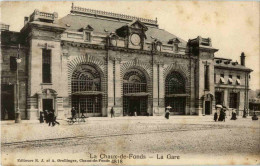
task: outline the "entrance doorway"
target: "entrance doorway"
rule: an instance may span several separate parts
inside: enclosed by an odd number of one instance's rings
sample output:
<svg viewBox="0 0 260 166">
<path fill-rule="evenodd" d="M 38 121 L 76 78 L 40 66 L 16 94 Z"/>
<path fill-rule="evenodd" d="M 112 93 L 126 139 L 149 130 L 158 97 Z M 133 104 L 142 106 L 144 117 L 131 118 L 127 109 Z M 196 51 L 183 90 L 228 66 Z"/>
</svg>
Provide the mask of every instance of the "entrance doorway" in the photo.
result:
<svg viewBox="0 0 260 166">
<path fill-rule="evenodd" d="M 184 97 L 166 97 L 165 103 L 165 107 L 170 106 L 173 108 L 171 109 L 170 110 L 171 114 L 176 115 L 183 115 L 185 114 L 186 98 Z"/>
<path fill-rule="evenodd" d="M 43 110 L 48 110 L 49 111 L 53 110 L 53 99 L 43 99 Z"/>
<path fill-rule="evenodd" d="M 205 101 L 205 115 L 210 115 L 211 111 L 211 102 L 209 101 Z"/>
<path fill-rule="evenodd" d="M 148 115 L 147 108 L 147 97 L 124 97 L 124 115 L 132 116 L 136 115 L 133 113 L 136 112 L 137 116 L 146 116 Z"/>
<path fill-rule="evenodd" d="M 14 120 L 15 118 L 15 112 L 14 95 L 14 87 L 13 85 L 3 84 L 1 86 L 1 120 Z"/>
<path fill-rule="evenodd" d="M 85 116 L 92 116 L 90 117 L 98 116 L 102 116 L 102 96 L 100 95 L 84 95 L 86 96 L 81 95 L 77 96 L 78 95 L 73 95 L 72 98 L 72 107 L 74 107 L 76 109 L 77 113 L 85 114 Z"/>
</svg>

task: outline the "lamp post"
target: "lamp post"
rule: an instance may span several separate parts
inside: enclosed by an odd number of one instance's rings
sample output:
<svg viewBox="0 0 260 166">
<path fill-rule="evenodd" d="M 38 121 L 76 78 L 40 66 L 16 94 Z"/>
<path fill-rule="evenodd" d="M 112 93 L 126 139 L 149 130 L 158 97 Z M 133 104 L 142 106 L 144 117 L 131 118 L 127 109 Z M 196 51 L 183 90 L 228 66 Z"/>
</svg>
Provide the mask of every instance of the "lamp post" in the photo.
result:
<svg viewBox="0 0 260 166">
<path fill-rule="evenodd" d="M 16 62 L 17 63 L 16 76 L 16 101 L 17 99 L 16 103 L 17 102 L 16 106 L 15 119 L 15 123 L 20 123 L 21 121 L 20 111 L 19 106 L 19 81 L 18 77 L 19 73 L 18 66 L 19 68 L 19 63 L 21 63 L 21 59 L 19 55 L 20 48 L 20 44 L 19 43 L 18 48 Z"/>
</svg>

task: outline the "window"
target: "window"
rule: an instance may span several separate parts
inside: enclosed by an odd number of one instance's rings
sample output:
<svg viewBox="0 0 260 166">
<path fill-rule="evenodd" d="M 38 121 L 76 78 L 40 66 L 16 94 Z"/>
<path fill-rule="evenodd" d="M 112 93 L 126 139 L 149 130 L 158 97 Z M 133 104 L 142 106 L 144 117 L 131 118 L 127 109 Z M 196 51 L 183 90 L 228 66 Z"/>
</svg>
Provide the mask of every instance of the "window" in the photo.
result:
<svg viewBox="0 0 260 166">
<path fill-rule="evenodd" d="M 216 104 L 224 105 L 223 104 L 224 92 L 215 92 L 215 100 Z"/>
<path fill-rule="evenodd" d="M 225 83 L 224 74 L 221 74 L 220 77 L 220 83 L 223 84 Z"/>
<path fill-rule="evenodd" d="M 229 108 L 237 108 L 238 104 L 238 93 L 230 93 L 229 104 Z"/>
<path fill-rule="evenodd" d="M 175 48 L 175 52 L 176 52 L 180 51 L 178 49 L 178 44 L 174 44 Z"/>
<path fill-rule="evenodd" d="M 173 71 L 173 72 L 169 74 L 166 78 L 165 87 L 165 93 L 166 95 L 177 94 L 184 94 L 186 93 L 185 84 L 185 80 L 181 74 L 177 72 Z"/>
<path fill-rule="evenodd" d="M 11 56 L 10 59 L 10 70 L 12 71 L 16 71 L 17 70 L 17 66 L 16 57 Z"/>
<path fill-rule="evenodd" d="M 236 80 L 236 84 L 239 85 L 241 85 L 240 76 L 238 75 Z"/>
<path fill-rule="evenodd" d="M 90 41 L 90 33 L 89 32 L 85 32 L 85 41 Z"/>
<path fill-rule="evenodd" d="M 216 73 L 214 73 L 214 83 L 216 83 Z"/>
<path fill-rule="evenodd" d="M 51 50 L 43 49 L 42 52 L 42 82 L 45 83 L 51 83 Z"/>
<path fill-rule="evenodd" d="M 232 75 L 229 75 L 228 82 L 228 83 L 232 85 L 233 81 L 232 79 Z"/>
<path fill-rule="evenodd" d="M 210 66 L 206 65 L 204 67 L 204 88 L 205 90 L 209 90 L 209 67 Z"/>
</svg>

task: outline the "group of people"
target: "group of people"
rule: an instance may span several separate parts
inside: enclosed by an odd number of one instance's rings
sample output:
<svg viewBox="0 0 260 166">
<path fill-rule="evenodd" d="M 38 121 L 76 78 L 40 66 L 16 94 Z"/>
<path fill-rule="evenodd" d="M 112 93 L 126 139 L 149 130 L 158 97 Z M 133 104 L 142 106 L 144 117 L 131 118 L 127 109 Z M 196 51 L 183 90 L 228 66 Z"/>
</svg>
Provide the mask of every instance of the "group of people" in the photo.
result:
<svg viewBox="0 0 260 166">
<path fill-rule="evenodd" d="M 54 113 L 54 112 L 53 108 L 52 110 L 45 110 L 40 112 L 40 123 L 44 123 L 44 121 L 50 125 L 48 126 L 52 126 L 52 127 L 56 125 L 57 123 L 58 125 L 61 123 L 57 122 L 57 121 L 56 117 L 57 118 Z"/>
<path fill-rule="evenodd" d="M 214 121 L 224 121 L 225 123 L 226 113 L 225 111 L 227 110 L 224 108 L 217 108 L 217 110 L 214 114 Z M 237 119 L 236 115 L 237 117 L 236 111 L 234 108 L 232 111 L 231 119 L 229 120 L 236 120 Z"/>
<path fill-rule="evenodd" d="M 226 114 L 224 109 L 222 107 L 221 109 L 216 111 L 214 115 L 214 121 L 224 121 L 225 123 Z"/>
</svg>

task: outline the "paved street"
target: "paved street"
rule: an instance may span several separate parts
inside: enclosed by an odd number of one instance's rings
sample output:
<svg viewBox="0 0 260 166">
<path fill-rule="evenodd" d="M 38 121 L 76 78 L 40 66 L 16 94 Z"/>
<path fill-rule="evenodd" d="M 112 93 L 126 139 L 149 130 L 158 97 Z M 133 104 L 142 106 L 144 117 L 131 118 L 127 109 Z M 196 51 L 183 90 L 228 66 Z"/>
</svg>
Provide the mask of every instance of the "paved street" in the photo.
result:
<svg viewBox="0 0 260 166">
<path fill-rule="evenodd" d="M 227 118 L 226 122 L 214 122 L 211 116 L 197 117 L 199 116 L 174 116 L 167 120 L 162 117 L 133 117 L 105 118 L 89 118 L 86 123 L 76 123 L 73 125 L 68 125 L 66 121 L 60 121 L 62 125 L 50 127 L 46 124 L 40 124 L 36 121 L 24 122 L 21 124 L 15 124 L 8 122 L 2 123 L 2 134 L 1 138 L 2 148 L 2 159 L 10 160 L 10 157 L 15 158 L 27 157 L 32 155 L 37 156 L 57 156 L 63 159 L 69 157 L 74 158 L 80 156 L 90 157 L 90 152 L 92 155 L 109 154 L 117 155 L 122 154 L 143 154 L 153 162 L 149 164 L 164 164 L 195 163 L 199 159 L 203 159 L 205 163 L 214 164 L 218 163 L 229 164 L 259 164 L 260 148 L 260 128 L 259 121 L 252 121 L 249 117 L 245 119 L 239 117 L 237 121 L 232 121 Z M 164 159 L 168 154 L 180 156 L 179 160 Z M 149 163 L 148 160 L 139 159 L 134 161 L 138 163 L 142 162 Z M 133 164 L 129 157 L 129 161 L 124 159 L 123 164 Z M 85 164 L 78 161 L 74 165 L 81 165 Z M 164 156 L 163 160 L 157 159 L 160 155 Z M 60 164 L 67 164 L 62 162 Z"/>
</svg>

